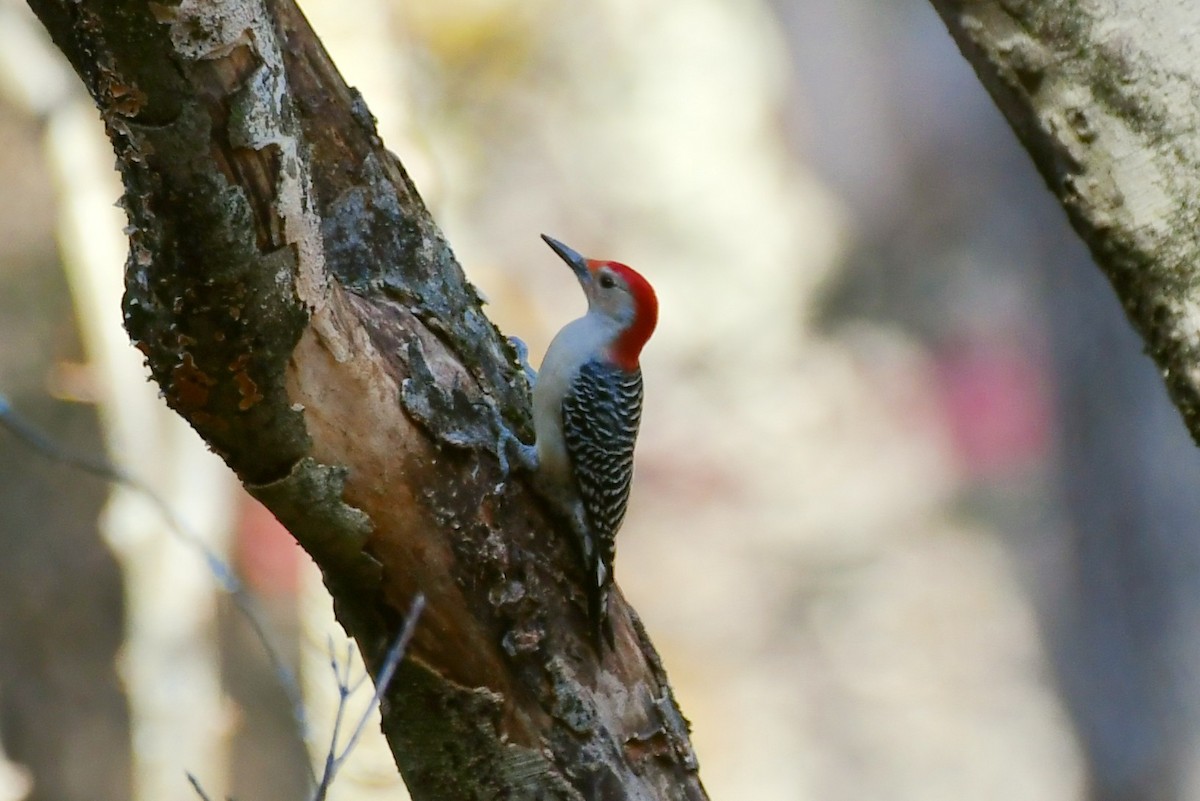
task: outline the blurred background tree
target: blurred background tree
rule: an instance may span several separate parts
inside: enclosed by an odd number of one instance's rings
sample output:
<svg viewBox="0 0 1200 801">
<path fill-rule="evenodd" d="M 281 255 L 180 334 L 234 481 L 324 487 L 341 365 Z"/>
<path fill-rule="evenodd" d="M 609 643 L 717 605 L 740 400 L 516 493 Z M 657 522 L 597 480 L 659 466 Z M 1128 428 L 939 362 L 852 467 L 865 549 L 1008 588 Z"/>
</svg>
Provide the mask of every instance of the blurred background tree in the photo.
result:
<svg viewBox="0 0 1200 801">
<path fill-rule="evenodd" d="M 634 496 L 618 557 L 619 579 L 665 656 L 714 799 L 1194 799 L 1197 738 L 1197 455 L 1111 292 L 926 2 L 675 0 L 657 3 L 466 0 L 436 3 L 304 3 L 348 81 L 362 89 L 391 148 L 399 153 L 504 331 L 525 337 L 535 358 L 578 304 L 570 279 L 541 248 L 538 231 L 642 268 L 660 289 L 662 327 L 646 353 L 647 402 Z M 95 533 L 104 488 L 32 457 L 0 433 L 0 609 L 0 732 L 9 755 L 32 772 L 31 799 L 128 798 L 130 739 L 112 660 L 122 633 L 119 572 Z M 94 363 L 85 360 L 52 242 L 56 213 L 47 129 L 56 112 L 11 89 L 0 102 L 0 307 L 0 390 L 63 441 L 98 449 Z M 279 692 L 266 712 L 255 709 L 270 672 L 235 623 L 225 638 L 228 731 L 275 757 L 232 774 L 229 791 L 240 799 L 296 794 L 304 776 Z M 282 631 L 292 631 L 294 582 L 253 568 L 288 563 L 288 547 L 262 546 L 264 526 L 242 524 L 234 549 L 259 589 L 275 589 Z M 15 0 L 0 0 L 0 73 L 43 87 L 27 52 L 46 47 Z M 105 152 L 99 124 L 80 124 Z"/>
</svg>

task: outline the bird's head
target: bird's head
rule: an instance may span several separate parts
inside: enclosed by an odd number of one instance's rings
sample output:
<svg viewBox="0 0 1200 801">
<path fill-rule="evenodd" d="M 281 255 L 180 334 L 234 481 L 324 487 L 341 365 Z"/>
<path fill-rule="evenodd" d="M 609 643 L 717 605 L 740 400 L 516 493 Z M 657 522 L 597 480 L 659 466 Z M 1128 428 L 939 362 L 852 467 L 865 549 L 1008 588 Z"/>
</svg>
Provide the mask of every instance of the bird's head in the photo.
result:
<svg viewBox="0 0 1200 801">
<path fill-rule="evenodd" d="M 614 321 L 617 334 L 610 348 L 610 357 L 626 369 L 636 369 L 641 350 L 652 334 L 657 324 L 658 306 L 655 292 L 647 280 L 635 270 L 619 262 L 588 259 L 564 244 L 543 234 L 542 238 L 573 270 L 588 300 L 589 314 L 597 314 Z"/>
</svg>

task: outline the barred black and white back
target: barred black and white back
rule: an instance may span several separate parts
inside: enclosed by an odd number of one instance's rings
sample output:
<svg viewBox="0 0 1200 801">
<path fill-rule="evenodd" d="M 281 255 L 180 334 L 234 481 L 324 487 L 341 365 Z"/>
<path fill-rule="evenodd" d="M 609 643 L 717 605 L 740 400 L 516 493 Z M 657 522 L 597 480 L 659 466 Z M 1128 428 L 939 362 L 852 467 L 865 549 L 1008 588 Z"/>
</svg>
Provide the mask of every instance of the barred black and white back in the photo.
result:
<svg viewBox="0 0 1200 801">
<path fill-rule="evenodd" d="M 581 548 L 587 570 L 595 584 L 589 590 L 589 613 L 598 633 L 613 643 L 613 634 L 608 618 L 608 599 L 613 581 L 612 569 L 615 552 L 615 537 L 624 519 L 632 482 L 634 449 L 642 411 L 643 385 L 640 369 L 628 371 L 612 364 L 593 361 L 582 366 L 564 398 L 562 406 L 563 437 L 573 469 L 589 530 Z"/>
</svg>

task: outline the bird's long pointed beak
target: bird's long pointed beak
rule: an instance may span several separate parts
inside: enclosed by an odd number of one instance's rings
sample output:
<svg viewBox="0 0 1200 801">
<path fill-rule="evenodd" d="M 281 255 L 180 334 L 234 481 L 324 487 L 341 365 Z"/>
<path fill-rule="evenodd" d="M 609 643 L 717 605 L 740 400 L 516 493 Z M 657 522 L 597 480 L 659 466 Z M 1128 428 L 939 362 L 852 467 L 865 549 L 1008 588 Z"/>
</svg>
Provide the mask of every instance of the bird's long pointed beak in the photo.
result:
<svg viewBox="0 0 1200 801">
<path fill-rule="evenodd" d="M 542 234 L 541 236 L 551 249 L 571 267 L 580 283 L 586 286 L 591 282 L 591 272 L 584 257 L 566 245 L 549 236 Z"/>
</svg>

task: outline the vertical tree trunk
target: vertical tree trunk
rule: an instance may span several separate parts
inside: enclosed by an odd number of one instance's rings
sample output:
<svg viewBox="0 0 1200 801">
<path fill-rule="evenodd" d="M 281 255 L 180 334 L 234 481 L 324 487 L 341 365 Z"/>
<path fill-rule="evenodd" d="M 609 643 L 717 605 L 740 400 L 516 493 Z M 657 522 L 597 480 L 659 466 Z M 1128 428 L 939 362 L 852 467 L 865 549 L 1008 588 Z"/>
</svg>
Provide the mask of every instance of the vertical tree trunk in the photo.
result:
<svg viewBox="0 0 1200 801">
<path fill-rule="evenodd" d="M 108 453 L 121 454 L 122 466 L 143 480 L 181 519 L 195 542 L 185 542 L 171 534 L 170 522 L 144 493 L 127 486 L 112 486 L 100 522 L 102 534 L 120 563 L 126 602 L 120 673 L 129 707 L 132 742 L 131 797 L 137 801 L 185 801 L 195 794 L 181 779 L 189 771 L 204 778 L 206 788 L 218 797 L 228 795 L 231 724 L 221 682 L 217 635 L 218 592 L 208 565 L 196 552 L 198 545 L 224 559 L 227 553 L 236 484 L 185 423 L 160 403 L 136 356 L 120 332 L 118 310 L 121 295 L 119 211 L 112 207 L 114 184 L 103 139 L 82 124 L 90 110 L 80 92 L 74 99 L 60 103 L 50 119 L 47 149 L 60 188 L 57 211 L 64 264 L 88 358 L 99 374 L 99 400 Z"/>
</svg>

